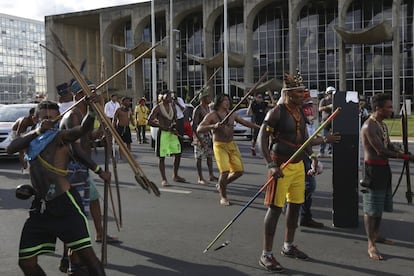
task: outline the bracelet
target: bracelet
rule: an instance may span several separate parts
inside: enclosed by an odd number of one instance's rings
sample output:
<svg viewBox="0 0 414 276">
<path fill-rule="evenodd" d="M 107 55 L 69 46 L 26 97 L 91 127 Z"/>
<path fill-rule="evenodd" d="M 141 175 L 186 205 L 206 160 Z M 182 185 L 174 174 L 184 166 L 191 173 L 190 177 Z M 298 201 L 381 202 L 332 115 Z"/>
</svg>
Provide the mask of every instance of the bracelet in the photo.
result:
<svg viewBox="0 0 414 276">
<path fill-rule="evenodd" d="M 273 161 L 271 162 L 266 165 L 268 169 L 270 169 L 276 167 L 275 161 L 274 163 Z"/>
<path fill-rule="evenodd" d="M 401 154 L 400 156 L 404 161 L 405 159 L 405 161 L 409 159 L 409 154 Z"/>
<path fill-rule="evenodd" d="M 102 171 L 102 168 L 98 165 L 97 165 L 94 171 L 95 173 L 99 175 Z"/>
</svg>

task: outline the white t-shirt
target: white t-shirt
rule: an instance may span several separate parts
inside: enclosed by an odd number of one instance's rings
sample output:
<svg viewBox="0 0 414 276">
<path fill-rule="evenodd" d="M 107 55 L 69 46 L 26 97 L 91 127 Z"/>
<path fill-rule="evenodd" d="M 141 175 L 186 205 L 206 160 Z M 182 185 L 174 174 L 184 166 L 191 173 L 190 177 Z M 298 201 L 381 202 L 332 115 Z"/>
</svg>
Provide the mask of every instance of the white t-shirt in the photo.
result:
<svg viewBox="0 0 414 276">
<path fill-rule="evenodd" d="M 64 112 L 75 103 L 75 101 L 72 101 L 68 102 L 58 103 L 60 115 L 61 114 Z"/>
<path fill-rule="evenodd" d="M 104 111 L 107 117 L 110 117 L 108 118 L 113 119 L 115 112 L 120 106 L 119 102 L 114 102 L 111 100 L 106 103 L 104 107 Z"/>
<path fill-rule="evenodd" d="M 182 98 L 181 97 L 177 97 L 177 101 L 175 105 L 176 107 L 177 116 L 177 120 L 180 119 L 184 118 L 184 114 L 183 111 L 186 106 Z M 180 107 L 181 105 L 181 109 Z"/>
</svg>

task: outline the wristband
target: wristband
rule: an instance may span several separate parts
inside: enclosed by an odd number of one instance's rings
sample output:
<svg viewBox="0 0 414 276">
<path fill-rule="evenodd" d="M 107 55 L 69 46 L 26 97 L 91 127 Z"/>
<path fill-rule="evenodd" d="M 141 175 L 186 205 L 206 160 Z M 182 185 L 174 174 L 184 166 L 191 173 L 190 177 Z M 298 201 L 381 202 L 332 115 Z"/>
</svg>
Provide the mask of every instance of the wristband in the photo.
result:
<svg viewBox="0 0 414 276">
<path fill-rule="evenodd" d="M 95 173 L 99 175 L 102 171 L 102 168 L 98 165 L 97 165 L 94 171 Z"/>
<path fill-rule="evenodd" d="M 273 161 L 271 162 L 266 165 L 268 169 L 270 169 L 276 167 L 276 165 Z"/>
<path fill-rule="evenodd" d="M 97 117 L 96 116 L 96 114 L 93 109 L 89 109 L 88 112 L 88 116 L 92 117 L 93 118 Z"/>
</svg>

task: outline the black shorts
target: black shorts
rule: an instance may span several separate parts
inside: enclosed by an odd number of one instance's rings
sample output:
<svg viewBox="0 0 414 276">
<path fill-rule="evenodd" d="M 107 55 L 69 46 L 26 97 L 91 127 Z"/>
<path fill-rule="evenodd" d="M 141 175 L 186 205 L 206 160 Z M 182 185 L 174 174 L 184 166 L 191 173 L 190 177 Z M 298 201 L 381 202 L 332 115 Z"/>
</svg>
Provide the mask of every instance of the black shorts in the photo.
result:
<svg viewBox="0 0 414 276">
<path fill-rule="evenodd" d="M 132 143 L 131 131 L 129 126 L 117 126 L 117 131 L 118 133 L 121 137 L 124 142 L 128 144 Z"/>
<path fill-rule="evenodd" d="M 73 189 L 46 203 L 46 209 L 41 213 L 42 202 L 36 198 L 33 202 L 29 217 L 26 221 L 22 230 L 19 248 L 19 259 L 25 259 L 45 253 L 53 253 L 55 250 L 56 238 L 60 239 L 70 248 L 74 251 L 77 251 L 92 246 L 89 231 L 87 218 L 82 211 L 80 195 Z"/>
</svg>

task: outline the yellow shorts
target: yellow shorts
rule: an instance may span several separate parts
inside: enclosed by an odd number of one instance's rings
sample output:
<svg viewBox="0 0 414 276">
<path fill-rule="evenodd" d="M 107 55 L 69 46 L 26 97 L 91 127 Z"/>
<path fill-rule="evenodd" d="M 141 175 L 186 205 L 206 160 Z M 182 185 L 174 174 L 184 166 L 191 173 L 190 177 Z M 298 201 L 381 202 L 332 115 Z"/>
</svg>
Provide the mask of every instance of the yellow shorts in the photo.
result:
<svg viewBox="0 0 414 276">
<path fill-rule="evenodd" d="M 303 161 L 296 163 L 292 163 L 287 166 L 283 171 L 284 177 L 277 179 L 276 189 L 274 189 L 274 183 L 269 184 L 266 194 L 265 201 L 265 205 L 274 205 L 278 207 L 283 207 L 286 201 L 291 203 L 300 204 L 304 203 L 305 183 L 305 174 L 304 165 Z"/>
<path fill-rule="evenodd" d="M 241 156 L 239 149 L 237 145 L 234 141 L 229 142 L 214 142 L 213 145 L 214 154 L 218 168 L 220 173 L 228 172 L 245 171 L 242 163 Z"/>
</svg>

